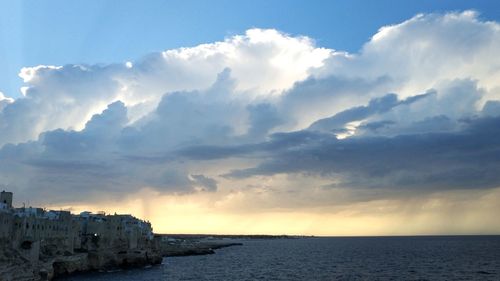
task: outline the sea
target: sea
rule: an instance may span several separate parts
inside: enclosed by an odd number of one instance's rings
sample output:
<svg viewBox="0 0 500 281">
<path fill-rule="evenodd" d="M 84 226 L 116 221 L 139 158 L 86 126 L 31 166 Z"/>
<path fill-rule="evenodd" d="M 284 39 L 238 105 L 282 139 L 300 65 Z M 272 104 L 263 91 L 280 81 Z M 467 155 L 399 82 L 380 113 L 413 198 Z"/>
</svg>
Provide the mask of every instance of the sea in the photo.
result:
<svg viewBox="0 0 500 281">
<path fill-rule="evenodd" d="M 306 280 L 500 280 L 500 236 L 419 236 L 417 237 L 345 237 L 323 238 L 273 239 L 254 239 L 242 240 L 243 245 L 219 249 L 213 255 L 164 258 L 162 265 L 145 268 L 113 272 L 81 274 L 57 280 L 74 281 L 120 281 L 143 280 L 151 281 L 184 280 L 188 281 L 203 280 L 217 281 L 226 280 L 281 280 L 285 281 Z"/>
</svg>

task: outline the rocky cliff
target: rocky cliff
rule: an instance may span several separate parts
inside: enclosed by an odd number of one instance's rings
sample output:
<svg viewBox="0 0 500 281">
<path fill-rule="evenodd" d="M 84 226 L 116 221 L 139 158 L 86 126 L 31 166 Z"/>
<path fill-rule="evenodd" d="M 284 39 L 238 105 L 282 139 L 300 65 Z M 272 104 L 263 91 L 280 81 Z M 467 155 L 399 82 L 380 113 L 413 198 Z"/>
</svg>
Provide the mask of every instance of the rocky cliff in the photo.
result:
<svg viewBox="0 0 500 281">
<path fill-rule="evenodd" d="M 36 280 L 40 279 L 35 274 L 36 270 L 30 262 L 26 259 L 17 251 L 5 246 L 0 246 L 0 281 L 27 281 Z"/>
<path fill-rule="evenodd" d="M 27 281 L 50 280 L 58 276 L 62 276 L 78 272 L 83 272 L 97 270 L 104 270 L 118 268 L 122 268 L 139 267 L 149 265 L 160 264 L 162 260 L 160 253 L 152 249 L 114 250 L 91 251 L 84 253 L 67 254 L 51 257 L 45 257 L 37 262 L 32 262 L 25 258 L 16 250 L 3 246 L 0 250 L 0 281 Z"/>
</svg>

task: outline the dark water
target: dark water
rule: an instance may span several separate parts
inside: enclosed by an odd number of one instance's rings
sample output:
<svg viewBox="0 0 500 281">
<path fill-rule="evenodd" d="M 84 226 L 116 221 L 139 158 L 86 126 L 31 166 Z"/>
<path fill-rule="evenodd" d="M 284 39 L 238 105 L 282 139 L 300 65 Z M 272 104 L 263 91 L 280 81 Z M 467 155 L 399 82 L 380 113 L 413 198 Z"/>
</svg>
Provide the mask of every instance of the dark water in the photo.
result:
<svg viewBox="0 0 500 281">
<path fill-rule="evenodd" d="M 81 275 L 63 280 L 85 281 L 90 280 L 96 281 L 163 280 L 323 280 L 500 280 L 500 236 L 467 236 L 465 237 L 401 237 L 353 238 L 318 238 L 279 240 L 244 240 L 244 245 L 221 249 L 214 255 L 202 256 L 166 258 L 161 266 L 157 266 L 147 269 L 133 270 L 111 273 Z"/>
</svg>

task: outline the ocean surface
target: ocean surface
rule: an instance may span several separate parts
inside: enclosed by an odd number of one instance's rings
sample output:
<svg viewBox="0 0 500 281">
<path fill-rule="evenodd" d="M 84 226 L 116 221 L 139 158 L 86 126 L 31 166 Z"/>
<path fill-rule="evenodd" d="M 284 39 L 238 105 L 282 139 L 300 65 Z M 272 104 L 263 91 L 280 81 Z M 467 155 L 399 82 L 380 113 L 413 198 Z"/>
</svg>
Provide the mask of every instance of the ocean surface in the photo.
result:
<svg viewBox="0 0 500 281">
<path fill-rule="evenodd" d="M 215 255 L 183 257 L 169 257 L 164 259 L 162 265 L 144 269 L 126 270 L 118 272 L 85 274 L 57 280 L 88 281 L 120 281 L 143 280 L 153 281 L 166 280 L 285 280 L 289 281 L 300 280 L 500 280 L 500 236 L 456 236 L 444 237 L 384 237 L 362 238 L 315 238 L 260 240 L 241 240 L 245 245 L 219 249 Z"/>
</svg>

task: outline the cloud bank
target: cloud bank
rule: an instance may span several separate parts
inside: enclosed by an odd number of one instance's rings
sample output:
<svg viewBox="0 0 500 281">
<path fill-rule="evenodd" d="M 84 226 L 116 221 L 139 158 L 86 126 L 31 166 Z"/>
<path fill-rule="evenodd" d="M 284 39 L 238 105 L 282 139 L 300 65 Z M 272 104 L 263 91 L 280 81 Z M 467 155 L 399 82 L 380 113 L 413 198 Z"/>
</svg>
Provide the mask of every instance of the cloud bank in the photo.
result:
<svg viewBox="0 0 500 281">
<path fill-rule="evenodd" d="M 422 14 L 395 25 L 383 27 L 355 54 L 319 47 L 309 37 L 289 35 L 275 30 L 252 29 L 219 42 L 149 54 L 135 61 L 105 65 L 36 66 L 23 68 L 20 74 L 25 83 L 22 98 L 13 100 L 0 93 L 0 182 L 24 198 L 38 194 L 40 203 L 87 201 L 119 197 L 145 188 L 162 194 L 226 194 L 263 188 L 274 191 L 273 198 L 279 197 L 284 189 L 291 193 L 312 194 L 319 189 L 332 197 L 305 196 L 301 204 L 341 204 L 338 199 L 332 199 L 335 192 L 350 192 L 349 201 L 389 198 L 402 192 L 415 195 L 452 190 L 484 190 L 500 186 L 500 56 L 500 23 L 482 21 L 474 11 L 460 13 Z M 297 176 L 308 179 L 299 189 L 296 184 Z"/>
</svg>

